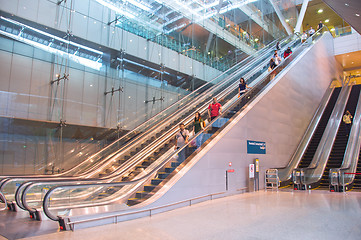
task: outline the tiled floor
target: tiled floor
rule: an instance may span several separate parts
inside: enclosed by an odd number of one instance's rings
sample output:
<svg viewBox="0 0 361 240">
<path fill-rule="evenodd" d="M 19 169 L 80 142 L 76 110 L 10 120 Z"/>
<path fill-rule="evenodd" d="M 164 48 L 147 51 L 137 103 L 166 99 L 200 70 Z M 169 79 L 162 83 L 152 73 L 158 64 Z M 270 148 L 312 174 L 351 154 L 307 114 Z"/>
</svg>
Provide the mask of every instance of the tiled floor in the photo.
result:
<svg viewBox="0 0 361 240">
<path fill-rule="evenodd" d="M 133 240 L 140 239 L 220 239 L 224 240 L 233 239 L 328 239 L 361 239 L 361 193 L 330 193 L 326 191 L 298 192 L 260 192 L 256 193 L 248 193 L 209 201 L 152 216 L 126 222 L 67 232 L 46 234 L 31 238 L 48 240 L 53 239 L 129 239 Z"/>
</svg>

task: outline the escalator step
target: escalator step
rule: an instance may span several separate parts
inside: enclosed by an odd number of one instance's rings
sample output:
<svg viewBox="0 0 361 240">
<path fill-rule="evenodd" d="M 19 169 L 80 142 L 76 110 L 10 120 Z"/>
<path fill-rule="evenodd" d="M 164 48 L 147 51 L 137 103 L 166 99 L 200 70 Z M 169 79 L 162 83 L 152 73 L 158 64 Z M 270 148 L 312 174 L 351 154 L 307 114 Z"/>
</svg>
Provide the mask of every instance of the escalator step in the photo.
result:
<svg viewBox="0 0 361 240">
<path fill-rule="evenodd" d="M 181 164 L 178 162 L 173 162 L 172 161 L 171 166 L 175 168 Z"/>
<path fill-rule="evenodd" d="M 161 172 L 159 173 L 158 174 L 158 178 L 163 179 L 164 179 L 170 174 L 165 172 Z"/>
<path fill-rule="evenodd" d="M 144 187 L 144 191 L 149 192 L 150 192 L 157 186 L 155 185 L 147 185 L 145 186 Z"/>
<path fill-rule="evenodd" d="M 174 172 L 172 171 L 176 168 L 170 167 L 172 168 L 167 167 L 166 169 L 165 167 L 165 172 L 168 173 Z"/>
<path fill-rule="evenodd" d="M 140 199 L 144 198 L 145 196 L 149 194 L 149 192 L 145 191 L 139 191 L 141 192 L 137 192 L 135 197 L 139 200 Z"/>
<path fill-rule="evenodd" d="M 130 198 L 132 199 L 128 199 L 127 204 L 128 206 L 132 206 L 137 204 L 140 203 L 140 199 L 136 198 Z"/>
<path fill-rule="evenodd" d="M 159 185 L 163 180 L 164 179 L 155 178 L 157 179 L 152 179 L 151 182 L 152 185 Z"/>
</svg>

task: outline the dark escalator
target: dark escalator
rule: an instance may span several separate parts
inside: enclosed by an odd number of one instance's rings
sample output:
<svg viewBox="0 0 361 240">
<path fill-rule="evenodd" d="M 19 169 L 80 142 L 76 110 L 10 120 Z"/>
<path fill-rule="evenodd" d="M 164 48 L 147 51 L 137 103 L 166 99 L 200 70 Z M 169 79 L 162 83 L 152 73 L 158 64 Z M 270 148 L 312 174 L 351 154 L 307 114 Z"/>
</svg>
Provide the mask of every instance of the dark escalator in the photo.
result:
<svg viewBox="0 0 361 240">
<path fill-rule="evenodd" d="M 337 135 L 335 140 L 325 169 L 322 177 L 320 181 L 320 188 L 324 189 L 325 188 L 329 188 L 329 169 L 334 168 L 340 168 L 342 163 L 347 144 L 349 132 L 347 131 L 343 122 L 342 121 L 338 130 Z M 352 116 L 354 116 L 355 111 L 357 103 L 361 88 L 361 85 L 357 85 L 352 87 L 351 91 L 345 110 L 349 110 Z"/>
<path fill-rule="evenodd" d="M 298 167 L 299 168 L 305 168 L 309 166 L 313 158 L 321 139 L 331 114 L 341 90 L 341 88 L 335 88 L 325 110 L 319 123 L 305 152 L 302 158 Z"/>
</svg>

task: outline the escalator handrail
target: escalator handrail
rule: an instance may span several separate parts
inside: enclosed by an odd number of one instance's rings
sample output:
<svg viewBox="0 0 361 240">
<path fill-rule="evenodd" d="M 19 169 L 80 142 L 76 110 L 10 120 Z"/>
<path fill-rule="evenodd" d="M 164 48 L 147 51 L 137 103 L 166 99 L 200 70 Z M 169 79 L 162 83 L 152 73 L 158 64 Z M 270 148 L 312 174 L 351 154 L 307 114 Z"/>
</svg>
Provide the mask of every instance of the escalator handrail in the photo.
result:
<svg viewBox="0 0 361 240">
<path fill-rule="evenodd" d="M 0 201 L 4 203 L 4 207 L 2 208 L 0 208 L 0 211 L 2 211 L 6 209 L 7 207 L 7 201 L 3 193 L 0 191 Z"/>
<path fill-rule="evenodd" d="M 113 183 L 93 184 L 87 184 L 65 185 L 57 186 L 53 187 L 45 194 L 43 202 L 43 209 L 45 214 L 52 220 L 56 221 L 59 219 L 53 216 L 50 212 L 48 208 L 49 202 L 50 197 L 53 192 L 58 189 L 72 188 L 73 189 L 84 188 L 84 186 L 91 187 L 97 187 L 101 186 L 104 187 L 119 186 L 128 185 L 139 182 L 148 178 L 158 171 L 167 163 L 177 154 L 181 151 L 187 147 L 187 144 L 177 150 L 170 156 L 166 158 L 166 159 L 150 172 L 144 176 L 130 181 L 124 182 Z M 199 132 L 188 141 L 190 142 L 195 139 L 201 134 L 212 126 L 212 124 L 224 115 L 227 111 L 223 111 L 223 113 L 213 120 L 210 124 L 205 127 L 205 129 Z M 243 98 L 247 97 L 255 88 L 253 88 L 232 104 L 227 109 L 231 109 Z M 269 77 L 271 73 L 276 71 L 279 68 L 285 64 L 284 60 L 280 65 L 276 67 L 273 71 L 267 74 L 264 78 Z M 256 84 L 260 84 L 263 82 L 262 80 Z M 23 195 L 26 195 L 25 191 Z"/>
</svg>

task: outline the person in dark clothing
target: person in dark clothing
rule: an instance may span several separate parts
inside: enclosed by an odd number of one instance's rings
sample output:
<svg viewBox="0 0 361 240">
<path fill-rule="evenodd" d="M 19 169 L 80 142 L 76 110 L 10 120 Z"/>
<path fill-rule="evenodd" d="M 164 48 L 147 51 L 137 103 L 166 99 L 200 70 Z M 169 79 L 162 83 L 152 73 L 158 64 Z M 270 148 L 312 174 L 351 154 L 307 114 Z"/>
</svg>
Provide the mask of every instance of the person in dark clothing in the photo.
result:
<svg viewBox="0 0 361 240">
<path fill-rule="evenodd" d="M 238 93 L 238 98 L 242 95 L 248 90 L 246 89 L 250 89 L 252 87 L 248 87 L 243 77 L 240 80 L 238 91 L 239 95 Z"/>
<path fill-rule="evenodd" d="M 198 132 L 199 132 L 204 129 L 205 125 L 205 124 L 199 112 L 196 112 L 193 124 L 193 131 L 195 136 Z M 194 139 L 191 144 L 192 146 L 196 145 L 196 147 L 200 147 L 202 144 L 202 138 L 203 138 L 202 134 L 198 136 L 195 141 L 195 144 L 193 144 Z"/>
<path fill-rule="evenodd" d="M 284 58 L 287 58 L 291 53 L 292 55 L 292 51 L 290 47 L 288 47 L 286 51 L 284 53 Z"/>
<path fill-rule="evenodd" d="M 320 21 L 317 27 L 317 30 L 321 29 L 322 27 L 323 29 L 323 25 L 322 21 Z"/>
<path fill-rule="evenodd" d="M 272 71 L 274 70 L 273 69 L 277 66 L 273 57 L 272 59 L 271 57 L 268 70 L 270 73 L 271 71 L 270 78 L 272 81 L 274 78 L 276 73 Z"/>
<path fill-rule="evenodd" d="M 193 124 L 193 128 L 194 134 L 196 134 L 200 131 L 204 129 L 204 122 L 199 112 L 197 112 L 196 111 L 194 120 Z"/>
<path fill-rule="evenodd" d="M 267 70 L 271 71 L 277 66 L 273 57 L 272 59 L 271 57 L 269 65 L 269 69 Z"/>
<path fill-rule="evenodd" d="M 281 49 L 280 44 L 280 42 L 277 42 L 276 47 L 277 50 L 280 50 Z"/>
</svg>

